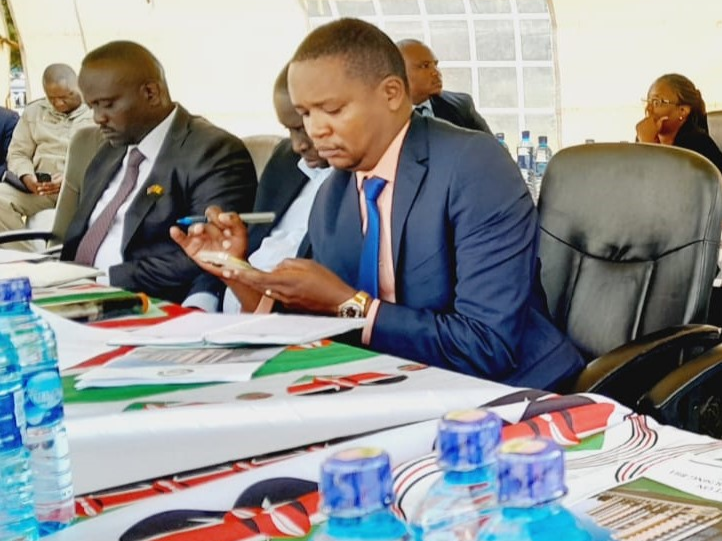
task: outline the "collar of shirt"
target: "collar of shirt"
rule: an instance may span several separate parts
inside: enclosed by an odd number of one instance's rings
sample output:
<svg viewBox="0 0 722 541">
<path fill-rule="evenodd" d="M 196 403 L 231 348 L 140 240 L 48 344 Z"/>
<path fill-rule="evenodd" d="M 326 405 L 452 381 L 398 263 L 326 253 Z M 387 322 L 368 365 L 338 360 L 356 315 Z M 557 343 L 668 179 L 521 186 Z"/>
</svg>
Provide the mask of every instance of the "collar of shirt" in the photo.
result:
<svg viewBox="0 0 722 541">
<path fill-rule="evenodd" d="M 385 180 L 391 185 L 395 180 L 402 145 L 410 125 L 409 119 L 400 130 L 388 147 L 374 168 L 368 171 L 356 171 L 357 190 L 361 192 L 363 183 L 363 179 L 376 176 Z"/>
<path fill-rule="evenodd" d="M 160 151 L 162 145 L 170 129 L 172 123 L 177 113 L 178 107 L 176 105 L 169 115 L 154 128 L 138 143 L 137 147 L 145 157 L 144 165 L 152 167 Z M 126 156 L 133 147 L 129 146 Z"/>
<path fill-rule="evenodd" d="M 429 97 L 426 100 L 414 106 L 415 109 L 419 109 L 419 108 L 428 110 L 429 112 L 433 113 L 433 108 Z"/>
<path fill-rule="evenodd" d="M 300 171 L 307 176 L 312 183 L 321 183 L 333 172 L 333 168 L 329 166 L 324 168 L 312 168 L 308 166 L 305 160 L 301 158 L 298 163 L 297 166 Z"/>
<path fill-rule="evenodd" d="M 68 113 L 62 113 L 56 110 L 50 102 L 45 97 L 40 104 L 41 108 L 45 110 L 48 114 L 54 117 L 65 120 L 73 120 L 85 114 L 89 111 L 89 107 L 85 103 L 81 103 L 75 110 Z"/>
</svg>

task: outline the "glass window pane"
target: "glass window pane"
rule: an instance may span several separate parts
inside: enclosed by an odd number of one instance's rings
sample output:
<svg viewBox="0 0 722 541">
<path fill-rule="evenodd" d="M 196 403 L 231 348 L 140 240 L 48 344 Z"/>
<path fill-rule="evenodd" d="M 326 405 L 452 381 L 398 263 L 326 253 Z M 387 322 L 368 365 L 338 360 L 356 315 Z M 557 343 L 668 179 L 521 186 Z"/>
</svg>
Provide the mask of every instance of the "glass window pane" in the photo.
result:
<svg viewBox="0 0 722 541">
<path fill-rule="evenodd" d="M 307 4 L 308 8 L 308 14 L 310 17 L 319 16 L 331 16 L 331 11 L 327 0 L 308 0 Z"/>
<path fill-rule="evenodd" d="M 522 60 L 551 60 L 552 57 L 550 25 L 549 21 L 539 20 L 522 20 L 520 23 L 522 56 Z"/>
<path fill-rule="evenodd" d="M 468 29 L 466 22 L 430 22 L 431 48 L 434 52 L 440 61 L 449 60 L 470 60 Z"/>
<path fill-rule="evenodd" d="M 471 70 L 466 68 L 440 68 L 443 79 L 443 89 L 459 92 L 463 92 L 472 95 L 471 78 Z"/>
<path fill-rule="evenodd" d="M 554 100 L 555 92 L 553 70 L 548 67 L 532 67 L 523 69 L 524 81 L 524 93 L 525 107 L 530 108 L 548 107 L 552 109 L 555 105 Z"/>
<path fill-rule="evenodd" d="M 547 0 L 516 0 L 517 4 L 517 8 L 519 13 L 547 13 L 548 11 Z"/>
<path fill-rule="evenodd" d="M 427 0 L 425 1 L 427 13 L 432 14 L 465 14 L 463 0 Z"/>
<path fill-rule="evenodd" d="M 508 0 L 470 0 L 471 10 L 476 13 L 509 13 L 512 11 Z"/>
<path fill-rule="evenodd" d="M 492 114 L 482 113 L 483 116 L 493 133 L 504 133 L 505 141 L 513 155 L 520 138 L 520 130 L 518 124 L 518 114 Z"/>
<path fill-rule="evenodd" d="M 337 0 L 336 5 L 340 16 L 345 17 L 343 16 L 357 17 L 361 16 L 376 15 L 372 0 Z"/>
<path fill-rule="evenodd" d="M 512 21 L 500 21 L 474 21 L 477 56 L 478 60 L 515 60 L 514 29 Z"/>
<path fill-rule="evenodd" d="M 558 142 L 556 117 L 553 115 L 531 115 L 527 114 L 525 119 L 526 123 L 526 129 L 530 130 L 533 144 L 536 147 L 538 143 L 538 137 L 545 134 L 548 138 L 548 144 L 554 153 L 559 150 Z"/>
<path fill-rule="evenodd" d="M 515 68 L 479 68 L 479 97 L 476 101 L 480 108 L 506 108 L 518 106 L 517 83 L 516 72 Z"/>
<path fill-rule="evenodd" d="M 382 0 L 380 3 L 382 11 L 384 15 L 394 15 L 419 14 L 418 0 Z"/>
<path fill-rule="evenodd" d="M 404 39 L 416 39 L 424 42 L 424 35 L 422 25 L 420 21 L 414 21 L 412 22 L 386 22 L 384 30 L 387 35 L 395 42 Z"/>
</svg>

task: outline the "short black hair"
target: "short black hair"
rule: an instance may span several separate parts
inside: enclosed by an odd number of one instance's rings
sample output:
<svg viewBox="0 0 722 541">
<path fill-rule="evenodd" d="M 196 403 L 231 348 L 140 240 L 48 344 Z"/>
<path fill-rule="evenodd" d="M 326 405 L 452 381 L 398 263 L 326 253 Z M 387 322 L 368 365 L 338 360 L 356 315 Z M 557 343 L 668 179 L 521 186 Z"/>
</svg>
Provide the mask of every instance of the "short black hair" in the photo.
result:
<svg viewBox="0 0 722 541">
<path fill-rule="evenodd" d="M 385 33 L 375 26 L 359 19 L 343 18 L 318 27 L 305 38 L 296 51 L 291 62 L 299 62 L 333 56 L 343 57 L 348 75 L 372 85 L 375 85 L 388 76 L 397 76 L 403 80 L 407 92 L 409 87 L 403 57 L 395 44 Z"/>
<path fill-rule="evenodd" d="M 129 69 L 134 77 L 139 80 L 152 79 L 166 85 L 163 67 L 155 56 L 145 47 L 135 42 L 122 40 L 107 43 L 87 53 L 82 62 L 83 67 L 96 63 L 102 63 L 106 62 Z"/>
</svg>

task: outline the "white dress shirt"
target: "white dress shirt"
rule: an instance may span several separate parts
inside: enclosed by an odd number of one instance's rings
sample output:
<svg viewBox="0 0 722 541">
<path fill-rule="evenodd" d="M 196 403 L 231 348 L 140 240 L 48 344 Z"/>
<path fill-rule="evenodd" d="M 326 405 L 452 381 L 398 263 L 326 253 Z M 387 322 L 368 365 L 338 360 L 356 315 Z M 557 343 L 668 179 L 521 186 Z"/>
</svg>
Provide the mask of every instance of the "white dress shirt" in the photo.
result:
<svg viewBox="0 0 722 541">
<path fill-rule="evenodd" d="M 137 147 L 146 158 L 140 163 L 138 178 L 134 189 L 119 209 L 104 240 L 101 244 L 96 255 L 94 266 L 99 269 L 105 271 L 106 275 L 97 279 L 98 283 L 109 284 L 108 268 L 123 262 L 121 250 L 125 215 L 129 207 L 148 178 L 152 170 L 164 141 L 177 112 L 177 106 L 168 116 L 144 137 Z M 98 201 L 90 217 L 89 226 L 97 219 L 116 194 L 126 171 L 129 153 L 136 145 L 130 145 L 127 150 L 120 168 Z"/>
<path fill-rule="evenodd" d="M 283 259 L 296 257 L 300 245 L 307 231 L 309 215 L 317 192 L 324 181 L 334 170 L 330 167 L 313 169 L 308 167 L 302 158 L 298 163 L 298 167 L 309 179 L 301 191 L 268 236 L 264 238 L 258 249 L 249 256 L 249 262 L 256 268 L 266 271 L 272 271 Z M 223 313 L 238 313 L 241 309 L 240 303 L 233 293 L 227 289 L 223 301 Z"/>
</svg>

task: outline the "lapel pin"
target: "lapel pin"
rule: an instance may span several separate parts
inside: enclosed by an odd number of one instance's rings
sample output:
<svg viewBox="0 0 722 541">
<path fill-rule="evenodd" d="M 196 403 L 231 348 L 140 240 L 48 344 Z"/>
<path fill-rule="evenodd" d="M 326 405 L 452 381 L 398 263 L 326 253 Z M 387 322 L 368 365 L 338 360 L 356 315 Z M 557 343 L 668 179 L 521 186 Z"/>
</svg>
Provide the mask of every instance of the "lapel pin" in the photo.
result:
<svg viewBox="0 0 722 541">
<path fill-rule="evenodd" d="M 147 195 L 160 196 L 164 193 L 164 188 L 157 184 L 155 184 L 147 188 L 146 193 Z"/>
</svg>

